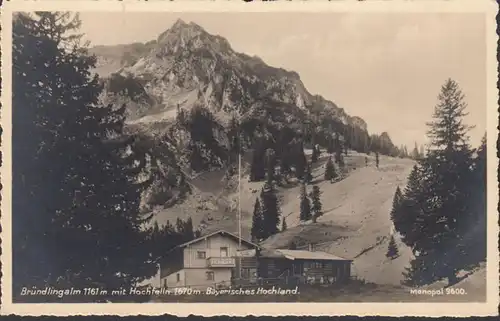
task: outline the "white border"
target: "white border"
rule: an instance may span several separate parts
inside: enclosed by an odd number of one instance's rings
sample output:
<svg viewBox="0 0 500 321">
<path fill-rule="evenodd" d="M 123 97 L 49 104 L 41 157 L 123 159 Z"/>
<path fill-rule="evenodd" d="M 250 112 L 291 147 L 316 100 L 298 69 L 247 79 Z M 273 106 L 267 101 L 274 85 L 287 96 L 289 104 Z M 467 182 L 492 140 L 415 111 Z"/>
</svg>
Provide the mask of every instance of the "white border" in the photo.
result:
<svg viewBox="0 0 500 321">
<path fill-rule="evenodd" d="M 496 156 L 498 92 L 496 87 L 497 77 L 496 44 L 497 38 L 495 17 L 497 10 L 496 2 L 491 0 L 415 1 L 334 1 L 330 2 L 316 1 L 287 1 L 246 3 L 240 0 L 232 1 L 152 1 L 148 2 L 130 1 L 47 1 L 20 1 L 4 2 L 1 9 L 2 37 L 2 120 L 3 134 L 1 147 L 4 157 L 1 171 L 3 188 L 1 208 L 2 244 L 2 301 L 1 314 L 34 315 L 55 315 L 59 316 L 76 315 L 152 315 L 173 314 L 179 316 L 197 315 L 208 316 L 226 315 L 237 316 L 253 315 L 258 316 L 268 315 L 277 316 L 289 315 L 330 316 L 346 315 L 369 316 L 377 315 L 394 316 L 429 316 L 433 317 L 446 316 L 481 316 L 498 315 L 499 295 L 498 214 L 497 210 L 498 198 L 497 173 L 498 161 Z M 12 276 L 11 240 L 11 139 L 11 73 L 12 11 L 87 11 L 186 12 L 382 12 L 473 12 L 484 13 L 487 17 L 487 91 L 488 205 L 487 222 L 488 226 L 487 303 L 165 303 L 127 304 L 123 303 L 103 304 L 12 304 Z"/>
</svg>

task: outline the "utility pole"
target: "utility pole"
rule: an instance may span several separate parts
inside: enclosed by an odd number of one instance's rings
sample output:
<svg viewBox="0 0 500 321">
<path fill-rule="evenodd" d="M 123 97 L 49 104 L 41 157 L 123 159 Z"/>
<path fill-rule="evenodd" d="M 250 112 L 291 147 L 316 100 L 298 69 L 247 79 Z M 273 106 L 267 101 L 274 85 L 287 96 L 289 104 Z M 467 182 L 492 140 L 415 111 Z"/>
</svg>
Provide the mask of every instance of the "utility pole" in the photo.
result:
<svg viewBox="0 0 500 321">
<path fill-rule="evenodd" d="M 241 280 L 241 274 L 242 269 L 241 264 L 241 239 L 242 235 L 241 234 L 241 152 L 239 148 L 238 163 L 238 235 L 239 239 L 238 250 L 240 251 L 239 260 L 239 270 L 238 275 L 239 273 L 239 277 Z"/>
</svg>

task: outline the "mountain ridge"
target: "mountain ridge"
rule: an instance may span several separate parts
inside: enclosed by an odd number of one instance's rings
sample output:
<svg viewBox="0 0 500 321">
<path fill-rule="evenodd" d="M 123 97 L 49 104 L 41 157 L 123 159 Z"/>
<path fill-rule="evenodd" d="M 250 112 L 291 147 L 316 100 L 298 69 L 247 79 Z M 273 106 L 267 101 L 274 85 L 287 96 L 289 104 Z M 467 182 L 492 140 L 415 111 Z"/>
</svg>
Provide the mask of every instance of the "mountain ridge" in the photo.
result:
<svg viewBox="0 0 500 321">
<path fill-rule="evenodd" d="M 265 63 L 261 58 L 234 51 L 227 40 L 220 36 L 210 34 L 194 22 L 187 23 L 179 18 L 169 29 L 159 35 L 156 40 L 145 43 L 137 43 L 125 45 L 91 47 L 89 51 L 97 56 L 99 65 L 96 71 L 104 78 L 108 78 L 110 74 L 115 73 L 131 76 L 143 85 L 149 96 L 160 97 L 159 102 L 164 105 L 163 111 L 171 110 L 170 118 L 176 114 L 171 108 L 178 104 L 188 106 L 199 100 L 211 106 L 211 110 L 218 112 L 222 109 L 226 114 L 236 112 L 241 115 L 246 112 L 264 96 L 308 111 L 314 110 L 329 113 L 345 124 L 352 124 L 367 131 L 367 123 L 359 116 L 351 116 L 342 108 L 320 95 L 311 94 L 302 82 L 297 72 L 271 66 Z M 102 67 L 114 64 L 114 71 L 102 72 Z M 136 119 L 151 114 L 147 112 L 138 114 Z"/>
</svg>

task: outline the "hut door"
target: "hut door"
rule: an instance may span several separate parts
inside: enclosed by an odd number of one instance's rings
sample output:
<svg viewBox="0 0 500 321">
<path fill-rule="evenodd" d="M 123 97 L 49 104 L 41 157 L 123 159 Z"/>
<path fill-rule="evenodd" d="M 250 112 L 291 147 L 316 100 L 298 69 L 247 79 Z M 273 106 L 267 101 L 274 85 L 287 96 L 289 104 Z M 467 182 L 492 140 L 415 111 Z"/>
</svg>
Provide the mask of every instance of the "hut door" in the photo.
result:
<svg viewBox="0 0 500 321">
<path fill-rule="evenodd" d="M 292 267 L 292 271 L 293 275 L 302 275 L 303 273 L 303 266 L 301 262 L 293 262 Z"/>
</svg>

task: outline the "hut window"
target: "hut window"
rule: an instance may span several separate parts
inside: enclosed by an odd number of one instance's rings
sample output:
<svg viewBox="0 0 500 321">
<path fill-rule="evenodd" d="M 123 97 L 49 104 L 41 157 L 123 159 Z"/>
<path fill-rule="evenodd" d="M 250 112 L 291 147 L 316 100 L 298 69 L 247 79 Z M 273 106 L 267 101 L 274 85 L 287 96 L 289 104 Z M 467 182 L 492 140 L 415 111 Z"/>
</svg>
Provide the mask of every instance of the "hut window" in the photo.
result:
<svg viewBox="0 0 500 321">
<path fill-rule="evenodd" d="M 206 279 L 210 281 L 213 281 L 214 279 L 214 273 L 213 271 L 210 271 L 206 272 Z"/>
<path fill-rule="evenodd" d="M 197 251 L 197 258 L 200 259 L 206 259 L 206 252 L 204 251 Z"/>
</svg>

